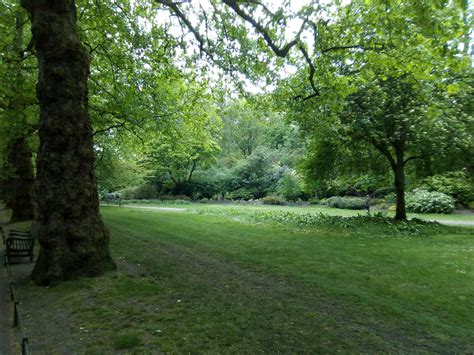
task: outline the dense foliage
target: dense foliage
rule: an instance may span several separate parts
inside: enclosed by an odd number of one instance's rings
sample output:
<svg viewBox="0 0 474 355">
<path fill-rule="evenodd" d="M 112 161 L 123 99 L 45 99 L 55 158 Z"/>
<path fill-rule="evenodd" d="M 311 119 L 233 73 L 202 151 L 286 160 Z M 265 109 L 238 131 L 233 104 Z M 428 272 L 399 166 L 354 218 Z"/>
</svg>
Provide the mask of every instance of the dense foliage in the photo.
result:
<svg viewBox="0 0 474 355">
<path fill-rule="evenodd" d="M 455 171 L 447 173 L 434 175 L 423 180 L 423 186 L 430 191 L 440 192 L 448 195 L 454 198 L 456 202 L 457 202 L 464 206 L 468 206 L 469 202 L 474 201 L 474 188 L 473 179 L 469 177 L 466 171 Z"/>
<path fill-rule="evenodd" d="M 467 207 L 473 199 L 473 80 L 470 54 L 472 15 L 467 1 L 395 2 L 358 1 L 329 3 L 283 1 L 279 3 L 241 2 L 235 0 L 191 2 L 109 0 L 95 3 L 80 0 L 71 3 L 76 6 L 77 33 L 91 57 L 88 94 L 95 161 L 94 168 L 100 195 L 118 191 L 127 199 L 154 199 L 167 195 L 182 196 L 195 200 L 262 200 L 266 203 L 283 203 L 340 196 L 329 200 L 342 207 L 361 208 L 360 198 L 368 193 L 378 199 L 396 191 L 397 218 L 404 219 L 405 193 L 417 187 L 444 193 L 454 198 L 458 207 Z M 35 56 L 39 55 L 31 37 L 28 16 L 17 2 L 9 0 L 0 4 L 0 75 L 10 78 L 0 86 L 0 197 L 17 201 L 20 197 L 7 191 L 32 191 L 33 180 L 19 173 L 26 164 L 32 172 L 38 143 L 38 109 L 35 86 L 38 69 Z M 15 152 L 24 152 L 21 165 Z M 32 201 L 32 194 L 22 197 Z"/>
<path fill-rule="evenodd" d="M 364 198 L 354 197 L 345 197 L 335 196 L 329 198 L 325 200 L 325 204 L 331 207 L 345 209 L 353 209 L 358 210 L 366 208 L 366 201 Z"/>
<path fill-rule="evenodd" d="M 421 189 L 416 189 L 407 195 L 407 207 L 408 211 L 418 213 L 451 213 L 455 207 L 453 198 L 441 192 L 429 191 Z"/>
</svg>

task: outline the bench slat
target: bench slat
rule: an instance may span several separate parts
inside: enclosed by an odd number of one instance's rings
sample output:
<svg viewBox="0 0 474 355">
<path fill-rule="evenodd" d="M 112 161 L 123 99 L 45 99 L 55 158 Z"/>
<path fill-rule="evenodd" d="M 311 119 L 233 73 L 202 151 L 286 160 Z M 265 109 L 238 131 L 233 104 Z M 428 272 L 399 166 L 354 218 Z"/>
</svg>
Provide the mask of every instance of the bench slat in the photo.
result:
<svg viewBox="0 0 474 355">
<path fill-rule="evenodd" d="M 31 231 L 20 230 L 10 229 L 6 237 L 6 253 L 7 257 L 24 256 L 29 256 L 31 261 L 33 261 L 33 250 L 35 241 Z"/>
</svg>

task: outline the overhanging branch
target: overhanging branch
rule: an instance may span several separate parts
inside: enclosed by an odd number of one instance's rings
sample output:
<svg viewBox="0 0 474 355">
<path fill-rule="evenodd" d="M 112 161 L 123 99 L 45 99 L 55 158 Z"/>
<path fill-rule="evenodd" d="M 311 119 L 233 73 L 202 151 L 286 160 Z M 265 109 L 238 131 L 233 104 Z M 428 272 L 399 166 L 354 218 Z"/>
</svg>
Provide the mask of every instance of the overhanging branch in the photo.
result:
<svg viewBox="0 0 474 355">
<path fill-rule="evenodd" d="M 356 44 L 358 45 L 335 46 L 326 48 L 321 50 L 321 53 L 325 54 L 326 53 L 333 51 L 351 49 L 359 49 L 367 51 L 367 50 L 378 51 L 386 49 L 384 44 L 377 44 L 374 46 L 367 46 L 360 44 Z"/>
<path fill-rule="evenodd" d="M 422 154 L 424 155 L 420 155 L 412 156 L 404 160 L 403 165 L 406 165 L 409 161 L 417 159 L 421 159 L 426 157 L 432 154 Z"/>
<path fill-rule="evenodd" d="M 300 35 L 302 31 L 304 26 L 302 25 L 298 33 L 294 39 L 286 44 L 280 48 L 277 45 L 273 40 L 266 29 L 251 16 L 241 9 L 238 4 L 238 0 L 223 0 L 223 3 L 227 5 L 243 19 L 252 25 L 256 29 L 258 33 L 262 35 L 264 39 L 267 44 L 276 55 L 283 58 L 287 56 L 292 47 L 298 44 Z"/>
<path fill-rule="evenodd" d="M 205 45 L 206 41 L 199 32 L 192 24 L 181 10 L 178 5 L 178 4 L 169 0 L 155 0 L 159 3 L 171 9 L 185 25 L 188 29 L 194 36 L 199 43 L 199 47 L 201 51 L 205 53 L 211 58 L 213 58 L 213 55 L 207 49 Z"/>
<path fill-rule="evenodd" d="M 127 122 L 123 122 L 113 125 L 107 127 L 99 130 L 94 131 L 91 135 L 92 137 L 96 135 L 97 134 L 109 131 L 109 130 L 117 128 L 123 128 L 126 123 Z"/>
</svg>

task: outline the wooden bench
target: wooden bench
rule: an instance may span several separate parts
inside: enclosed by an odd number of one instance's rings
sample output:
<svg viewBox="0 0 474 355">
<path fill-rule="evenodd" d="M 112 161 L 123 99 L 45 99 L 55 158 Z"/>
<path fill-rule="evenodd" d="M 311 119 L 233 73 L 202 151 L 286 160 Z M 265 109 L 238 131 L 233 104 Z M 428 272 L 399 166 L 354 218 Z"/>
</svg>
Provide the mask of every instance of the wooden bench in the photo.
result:
<svg viewBox="0 0 474 355">
<path fill-rule="evenodd" d="M 31 262 L 33 261 L 34 257 L 33 251 L 35 240 L 31 230 L 26 231 L 24 230 L 9 229 L 5 239 L 6 245 L 6 255 L 9 262 L 11 257 L 20 257 L 29 256 Z"/>
</svg>

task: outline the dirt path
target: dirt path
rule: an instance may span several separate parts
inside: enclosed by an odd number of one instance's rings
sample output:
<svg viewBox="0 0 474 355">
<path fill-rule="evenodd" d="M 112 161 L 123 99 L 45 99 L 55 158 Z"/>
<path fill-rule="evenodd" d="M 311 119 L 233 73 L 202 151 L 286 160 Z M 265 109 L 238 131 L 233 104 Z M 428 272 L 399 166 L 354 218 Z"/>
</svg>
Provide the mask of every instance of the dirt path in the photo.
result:
<svg viewBox="0 0 474 355">
<path fill-rule="evenodd" d="M 440 223 L 441 224 L 457 226 L 469 226 L 474 227 L 474 221 L 462 221 L 450 220 L 438 219 L 440 220 L 432 219 L 428 219 L 422 218 L 425 220 L 436 222 Z"/>
</svg>

